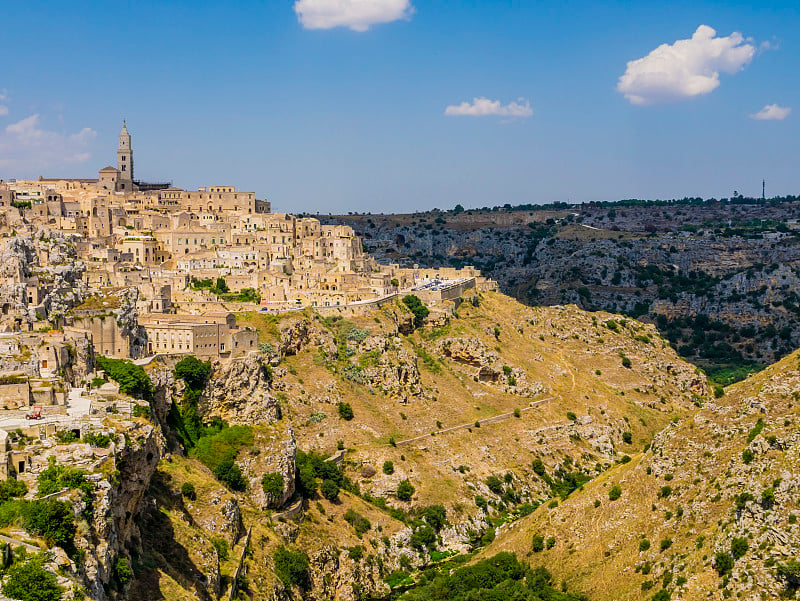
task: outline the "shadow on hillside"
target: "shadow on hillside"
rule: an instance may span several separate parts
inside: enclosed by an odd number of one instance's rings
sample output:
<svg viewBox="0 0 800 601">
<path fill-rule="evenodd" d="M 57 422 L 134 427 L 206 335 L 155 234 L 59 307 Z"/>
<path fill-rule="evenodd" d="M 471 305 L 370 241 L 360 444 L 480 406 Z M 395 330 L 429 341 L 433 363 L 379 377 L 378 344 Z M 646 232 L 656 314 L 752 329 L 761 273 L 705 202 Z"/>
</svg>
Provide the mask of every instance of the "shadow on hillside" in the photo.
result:
<svg viewBox="0 0 800 601">
<path fill-rule="evenodd" d="M 136 520 L 142 536 L 142 551 L 138 558 L 134 553 L 135 571 L 136 577 L 129 590 L 128 597 L 131 601 L 151 601 L 169 599 L 162 590 L 161 581 L 163 574 L 167 575 L 188 592 L 194 592 L 195 596 L 204 601 L 211 601 L 212 597 L 206 589 L 207 576 L 195 565 L 186 548 L 176 540 L 174 528 L 167 514 L 160 509 L 175 509 L 183 512 L 183 501 L 181 497 L 175 497 L 169 489 L 163 472 L 157 471 L 154 475 L 143 504 L 143 508 Z"/>
</svg>

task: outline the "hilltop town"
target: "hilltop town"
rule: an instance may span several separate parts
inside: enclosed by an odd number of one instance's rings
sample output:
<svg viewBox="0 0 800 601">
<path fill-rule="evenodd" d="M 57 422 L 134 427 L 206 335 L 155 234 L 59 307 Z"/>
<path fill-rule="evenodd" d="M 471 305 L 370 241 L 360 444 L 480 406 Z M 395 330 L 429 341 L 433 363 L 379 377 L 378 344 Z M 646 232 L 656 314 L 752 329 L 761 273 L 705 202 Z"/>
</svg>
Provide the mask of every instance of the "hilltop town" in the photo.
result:
<svg viewBox="0 0 800 601">
<path fill-rule="evenodd" d="M 204 358 L 233 357 L 254 349 L 256 340 L 252 332 L 236 326 L 235 313 L 254 310 L 276 312 L 313 307 L 332 313 L 362 311 L 410 290 L 432 304 L 456 298 L 467 288 L 493 286 L 476 269 L 421 269 L 379 264 L 362 250 L 361 241 L 349 226 L 322 226 L 317 219 L 272 212 L 269 202 L 230 186 L 207 186 L 194 191 L 135 180 L 131 134 L 123 124 L 117 151 L 117 167 L 102 168 L 97 179 L 45 178 L 0 182 L 0 248 L 4 270 L 0 301 L 0 325 L 5 333 L 25 333 L 50 345 L 40 358 L 38 369 L 50 374 L 64 363 L 57 354 L 64 344 L 93 347 L 94 352 L 108 357 L 137 359 L 158 354 L 193 354 Z M 117 319 L 103 319 L 113 311 Z M 43 336 L 33 332 L 48 329 Z"/>
</svg>

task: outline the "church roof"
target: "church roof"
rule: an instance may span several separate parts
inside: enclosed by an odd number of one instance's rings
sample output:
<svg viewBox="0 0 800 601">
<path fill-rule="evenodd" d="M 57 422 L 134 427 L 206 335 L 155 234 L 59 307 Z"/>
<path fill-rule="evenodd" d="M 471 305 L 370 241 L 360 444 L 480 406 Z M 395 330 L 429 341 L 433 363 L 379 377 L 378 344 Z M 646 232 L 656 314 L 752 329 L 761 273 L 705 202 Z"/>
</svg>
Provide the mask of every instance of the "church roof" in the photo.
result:
<svg viewBox="0 0 800 601">
<path fill-rule="evenodd" d="M 119 170 L 111 166 L 107 166 L 107 167 L 100 169 L 100 173 L 107 172 L 118 172 Z"/>
<path fill-rule="evenodd" d="M 124 119 L 122 128 L 120 134 L 121 135 L 129 135 L 129 133 L 126 126 L 126 122 Z"/>
</svg>

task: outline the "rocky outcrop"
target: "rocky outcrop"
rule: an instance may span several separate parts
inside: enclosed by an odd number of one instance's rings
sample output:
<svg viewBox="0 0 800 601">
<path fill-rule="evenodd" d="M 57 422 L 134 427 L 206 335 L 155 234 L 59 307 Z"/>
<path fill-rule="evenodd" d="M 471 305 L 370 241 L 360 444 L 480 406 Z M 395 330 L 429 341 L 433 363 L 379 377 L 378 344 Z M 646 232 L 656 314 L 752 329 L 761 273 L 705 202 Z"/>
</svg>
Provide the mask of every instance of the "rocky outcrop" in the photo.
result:
<svg viewBox="0 0 800 601">
<path fill-rule="evenodd" d="M 217 417 L 230 424 L 272 423 L 281 418 L 279 401 L 271 392 L 271 370 L 265 357 L 259 353 L 253 352 L 244 357 L 233 359 L 225 363 L 214 362 L 212 375 L 198 404 L 199 413 L 205 420 Z"/>
<path fill-rule="evenodd" d="M 274 429 L 272 433 L 258 441 L 258 455 L 247 455 L 240 459 L 239 463 L 249 483 L 250 496 L 253 502 L 262 509 L 282 507 L 295 493 L 295 480 L 297 444 L 292 427 L 288 427 L 285 431 Z M 276 498 L 268 498 L 261 484 L 262 477 L 266 474 L 275 474 L 279 474 L 283 481 L 283 492 Z"/>
</svg>

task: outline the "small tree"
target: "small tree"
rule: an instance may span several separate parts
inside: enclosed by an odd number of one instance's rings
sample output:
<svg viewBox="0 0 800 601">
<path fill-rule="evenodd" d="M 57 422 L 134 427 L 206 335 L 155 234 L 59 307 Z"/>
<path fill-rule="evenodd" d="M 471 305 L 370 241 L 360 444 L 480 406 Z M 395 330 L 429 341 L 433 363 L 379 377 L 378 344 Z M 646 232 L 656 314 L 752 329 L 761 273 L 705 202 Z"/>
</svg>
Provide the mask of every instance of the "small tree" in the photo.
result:
<svg viewBox="0 0 800 601">
<path fill-rule="evenodd" d="M 118 558 L 114 566 L 114 574 L 120 585 L 124 588 L 130 581 L 132 579 L 133 573 L 127 558 L 121 557 L 123 558 Z"/>
<path fill-rule="evenodd" d="M 398 486 L 397 490 L 396 495 L 399 500 L 408 502 L 412 499 L 415 489 L 413 485 L 406 479 L 401 481 Z"/>
<path fill-rule="evenodd" d="M 383 467 L 382 469 L 384 474 L 390 475 L 394 473 L 394 466 L 392 461 L 388 460 L 384 462 Z"/>
<path fill-rule="evenodd" d="M 540 535 L 534 535 L 532 541 L 532 551 L 537 553 L 543 551 L 545 547 L 544 537 Z"/>
<path fill-rule="evenodd" d="M 408 295 L 403 297 L 402 301 L 414 316 L 414 323 L 415 327 L 419 327 L 423 324 L 424 320 L 429 314 L 429 310 L 416 295 Z"/>
<path fill-rule="evenodd" d="M 621 487 L 618 485 L 614 485 L 609 491 L 609 499 L 612 501 L 618 500 L 621 497 L 622 491 Z"/>
</svg>

